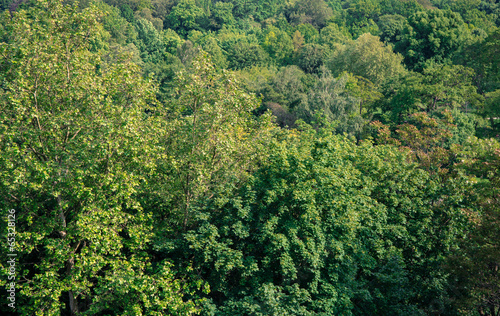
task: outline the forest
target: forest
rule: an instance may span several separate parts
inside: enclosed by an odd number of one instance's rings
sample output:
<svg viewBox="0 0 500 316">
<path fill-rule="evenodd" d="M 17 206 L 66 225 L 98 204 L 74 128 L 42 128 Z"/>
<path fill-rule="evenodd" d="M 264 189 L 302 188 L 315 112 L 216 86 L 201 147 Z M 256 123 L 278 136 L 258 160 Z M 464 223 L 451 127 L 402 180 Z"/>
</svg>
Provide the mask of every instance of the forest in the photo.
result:
<svg viewBox="0 0 500 316">
<path fill-rule="evenodd" d="M 67 315 L 211 315 L 215 316 L 438 315 L 500 316 L 500 4 L 497 0 L 0 0 L 0 288 L 0 315 L 46 316 Z"/>
</svg>

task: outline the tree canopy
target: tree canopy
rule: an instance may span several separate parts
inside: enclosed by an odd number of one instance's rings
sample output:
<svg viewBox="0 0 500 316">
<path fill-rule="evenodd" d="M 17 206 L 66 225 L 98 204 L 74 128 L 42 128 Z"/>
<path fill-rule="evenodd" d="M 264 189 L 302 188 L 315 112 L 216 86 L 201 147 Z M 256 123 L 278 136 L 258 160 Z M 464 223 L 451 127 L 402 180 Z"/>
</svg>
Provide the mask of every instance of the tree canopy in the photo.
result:
<svg viewBox="0 0 500 316">
<path fill-rule="evenodd" d="M 500 312 L 499 176 L 500 152 L 499 2 L 472 0 L 289 0 L 206 0 L 4 0 L 0 2 L 0 229 L 1 239 L 0 285 L 5 291 L 0 302 L 0 315 L 400 315 L 497 316 Z"/>
</svg>

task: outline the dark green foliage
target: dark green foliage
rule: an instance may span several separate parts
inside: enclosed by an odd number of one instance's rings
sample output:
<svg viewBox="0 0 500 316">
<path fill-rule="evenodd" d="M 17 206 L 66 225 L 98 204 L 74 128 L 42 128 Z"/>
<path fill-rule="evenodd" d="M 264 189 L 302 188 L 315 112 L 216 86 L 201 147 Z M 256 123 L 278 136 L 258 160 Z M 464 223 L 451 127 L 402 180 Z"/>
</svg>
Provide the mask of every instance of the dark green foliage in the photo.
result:
<svg viewBox="0 0 500 316">
<path fill-rule="evenodd" d="M 243 0 L 230 0 L 228 1 L 223 1 L 233 4 L 233 14 L 235 18 L 240 19 L 247 18 L 248 16 L 252 16 L 252 18 L 257 10 L 257 1 L 251 0 L 247 1 Z"/>
<path fill-rule="evenodd" d="M 485 116 L 491 120 L 491 124 L 497 131 L 500 127 L 500 120 L 499 122 L 500 114 L 500 89 L 493 92 L 487 93 L 486 95 L 486 99 L 483 110 L 481 109 L 484 115 Z"/>
<path fill-rule="evenodd" d="M 133 23 L 135 20 L 132 9 L 126 4 L 124 4 L 119 7 L 120 9 L 121 14 L 129 23 Z"/>
<path fill-rule="evenodd" d="M 113 42 L 122 46 L 124 46 L 135 41 L 137 37 L 137 32 L 133 25 L 120 15 L 120 11 L 116 7 L 112 7 L 105 4 L 101 2 L 99 9 L 106 14 L 103 19 L 102 23 L 105 30 L 109 32 Z"/>
<path fill-rule="evenodd" d="M 343 14 L 343 21 L 347 26 L 351 34 L 353 34 L 355 38 L 365 33 L 370 33 L 373 35 L 378 35 L 378 30 L 377 26 L 374 21 L 375 17 L 380 14 L 380 4 L 375 0 L 349 0 L 344 2 L 343 6 L 345 10 Z"/>
<path fill-rule="evenodd" d="M 451 11 L 434 10 L 422 11 L 415 14 L 408 18 L 408 24 L 404 29 L 396 46 L 396 51 L 400 52 L 405 58 L 405 62 L 411 69 L 422 70 L 429 61 L 440 63 L 446 62 L 458 49 L 465 45 L 470 36 L 470 32 L 459 14 Z"/>
<path fill-rule="evenodd" d="M 379 18 L 378 24 L 380 31 L 380 36 L 382 41 L 395 43 L 399 40 L 403 30 L 406 26 L 407 22 L 406 18 L 400 15 L 384 15 Z"/>
<path fill-rule="evenodd" d="M 498 18 L 498 12 L 495 13 L 490 10 L 486 9 L 488 6 L 495 5 L 493 1 L 469 0 L 459 0 L 455 1 L 445 0 L 435 0 L 432 2 L 441 9 L 446 10 L 450 10 L 459 13 L 462 17 L 466 23 L 473 25 L 473 26 L 482 28 L 485 30 L 489 30 L 495 28 L 495 23 Z M 498 3 L 495 4 L 498 6 Z"/>
<path fill-rule="evenodd" d="M 249 67 L 261 65 L 265 64 L 268 59 L 268 54 L 264 51 L 260 45 L 251 43 L 243 39 L 237 42 L 228 50 L 229 68 L 234 69 L 244 69 Z"/>
<path fill-rule="evenodd" d="M 488 36 L 484 41 L 470 45 L 458 59 L 460 63 L 472 68 L 475 70 L 477 75 L 475 79 L 480 92 L 490 92 L 500 88 L 500 30 L 497 30 Z"/>
<path fill-rule="evenodd" d="M 172 9 L 166 19 L 167 21 L 167 26 L 175 31 L 182 36 L 186 36 L 190 30 L 198 30 L 201 26 L 202 20 L 205 16 L 203 9 L 196 5 L 195 0 L 181 0 Z"/>
<path fill-rule="evenodd" d="M 317 73 L 324 62 L 325 56 L 325 50 L 323 46 L 316 44 L 308 44 L 301 48 L 298 58 L 297 63 L 301 69 L 308 73 Z"/>
<path fill-rule="evenodd" d="M 498 269 L 500 262 L 500 228 L 499 196 L 500 148 L 499 143 L 491 139 L 484 139 L 470 138 L 457 153 L 461 162 L 457 167 L 462 171 L 470 175 L 470 181 L 475 184 L 471 193 L 476 199 L 481 211 L 469 213 L 473 227 L 469 234 L 458 241 L 462 244 L 461 249 L 449 257 L 447 267 L 453 278 L 453 284 L 455 291 L 454 302 L 462 311 L 472 314 L 478 310 L 479 315 L 492 316 L 498 314 L 500 310 L 500 283 Z"/>
<path fill-rule="evenodd" d="M 360 24 L 367 23 L 371 19 L 375 18 L 380 12 L 380 6 L 377 1 L 369 0 L 348 0 L 344 5 L 346 10 L 349 15 L 350 24 Z"/>
<path fill-rule="evenodd" d="M 211 12 L 213 21 L 212 24 L 213 24 L 213 28 L 218 29 L 219 29 L 224 25 L 228 26 L 231 25 L 235 24 L 235 20 L 232 13 L 234 5 L 232 3 L 218 2 L 217 2 Z"/>
<path fill-rule="evenodd" d="M 252 180 L 234 198 L 216 197 L 198 217 L 198 228 L 185 234 L 185 249 L 192 249 L 198 273 L 212 285 L 212 301 L 217 308 L 213 315 L 268 315 L 273 314 L 296 315 L 423 315 L 427 313 L 438 312 L 445 296 L 446 274 L 439 268 L 444 256 L 454 244 L 454 236 L 459 230 L 461 219 L 460 211 L 462 190 L 458 182 L 440 185 L 425 172 L 407 163 L 404 154 L 388 147 L 357 146 L 345 138 L 325 135 L 296 137 L 291 134 L 273 144 L 268 163 L 256 172 Z"/>
<path fill-rule="evenodd" d="M 140 19 L 135 23 L 137 35 L 136 45 L 141 52 L 141 57 L 143 61 L 147 62 L 158 63 L 162 61 L 166 56 L 166 44 L 163 40 L 163 34 L 158 31 L 153 25 L 150 21 L 144 19 Z"/>
<path fill-rule="evenodd" d="M 252 17 L 260 21 L 264 20 L 273 16 L 280 11 L 281 7 L 283 6 L 283 2 L 276 0 L 227 0 L 226 2 L 232 3 L 234 6 L 233 13 L 236 18 L 241 19 Z"/>
<path fill-rule="evenodd" d="M 1 0 L 0 3 L 0 11 L 2 12 L 6 10 L 10 9 L 11 3 L 12 5 L 13 0 Z"/>
<path fill-rule="evenodd" d="M 380 0 L 380 12 L 381 16 L 386 15 L 401 15 L 405 17 L 408 17 L 419 11 L 429 8 L 427 7 L 423 7 L 418 1 L 414 0 L 398 1 L 400 0 Z M 426 1 L 419 1 L 423 3 Z"/>
<path fill-rule="evenodd" d="M 382 109 L 387 117 L 388 122 L 399 124 L 405 121 L 407 116 L 416 112 L 425 111 L 429 113 L 447 108 L 450 109 L 459 109 L 465 113 L 477 111 L 479 103 L 481 105 L 482 97 L 476 92 L 476 88 L 473 84 L 473 73 L 472 69 L 461 66 L 435 66 L 435 67 L 424 69 L 423 74 L 415 73 L 409 73 L 400 78 L 389 81 L 384 88 L 384 98 L 380 100 L 380 105 Z"/>
<path fill-rule="evenodd" d="M 257 20 L 262 21 L 266 19 L 271 18 L 277 15 L 281 10 L 284 3 L 282 1 L 278 0 L 257 0 L 259 1 L 251 0 L 256 2 L 257 4 L 257 10 L 253 12 L 249 13 L 254 16 Z"/>
</svg>

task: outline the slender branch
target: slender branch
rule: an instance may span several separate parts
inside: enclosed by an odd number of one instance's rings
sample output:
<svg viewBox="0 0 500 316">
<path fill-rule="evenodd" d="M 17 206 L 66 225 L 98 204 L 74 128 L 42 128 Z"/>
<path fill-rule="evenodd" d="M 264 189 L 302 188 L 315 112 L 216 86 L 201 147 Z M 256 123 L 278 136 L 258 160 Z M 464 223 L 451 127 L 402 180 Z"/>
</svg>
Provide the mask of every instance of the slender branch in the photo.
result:
<svg viewBox="0 0 500 316">
<path fill-rule="evenodd" d="M 81 128 L 77 130 L 75 134 L 71 137 L 72 138 L 68 140 L 71 141 L 78 135 L 78 134 L 81 130 L 83 128 Z"/>
</svg>

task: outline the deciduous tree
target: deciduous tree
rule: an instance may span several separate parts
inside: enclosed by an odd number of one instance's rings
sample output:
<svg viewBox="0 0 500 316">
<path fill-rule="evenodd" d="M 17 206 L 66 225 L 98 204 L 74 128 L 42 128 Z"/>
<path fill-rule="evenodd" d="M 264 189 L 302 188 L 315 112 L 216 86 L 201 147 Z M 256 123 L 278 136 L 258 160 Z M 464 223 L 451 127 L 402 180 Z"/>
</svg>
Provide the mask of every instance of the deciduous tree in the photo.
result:
<svg viewBox="0 0 500 316">
<path fill-rule="evenodd" d="M 91 46 L 102 30 L 99 13 L 94 6 L 80 12 L 76 5 L 64 7 L 59 0 L 40 0 L 28 11 L 21 10 L 11 15 L 7 13 L 1 16 L 0 71 L 0 191 L 4 197 L 0 203 L 3 216 L 6 210 L 16 209 L 17 296 L 16 311 L 21 315 L 90 315 L 114 313 L 155 315 L 162 314 L 188 314 L 194 310 L 194 304 L 182 300 L 182 284 L 175 280 L 168 261 L 153 263 L 146 250 L 151 239 L 151 216 L 140 206 L 136 194 L 147 181 L 145 176 L 153 166 L 153 129 L 145 118 L 144 111 L 154 99 L 154 88 L 149 81 L 143 79 L 138 67 L 124 58 L 119 63 L 105 64 Z M 2 253 L 6 253 L 5 244 L 1 243 Z M 7 279 L 2 276 L 2 286 Z"/>
<path fill-rule="evenodd" d="M 459 14 L 451 11 L 435 10 L 420 11 L 408 18 L 408 24 L 404 29 L 400 40 L 395 47 L 396 51 L 402 54 L 405 58 L 405 63 L 409 68 L 421 71 L 429 60 L 439 63 L 441 63 L 449 59 L 457 50 L 465 45 L 470 36 L 470 32 Z"/>
</svg>

